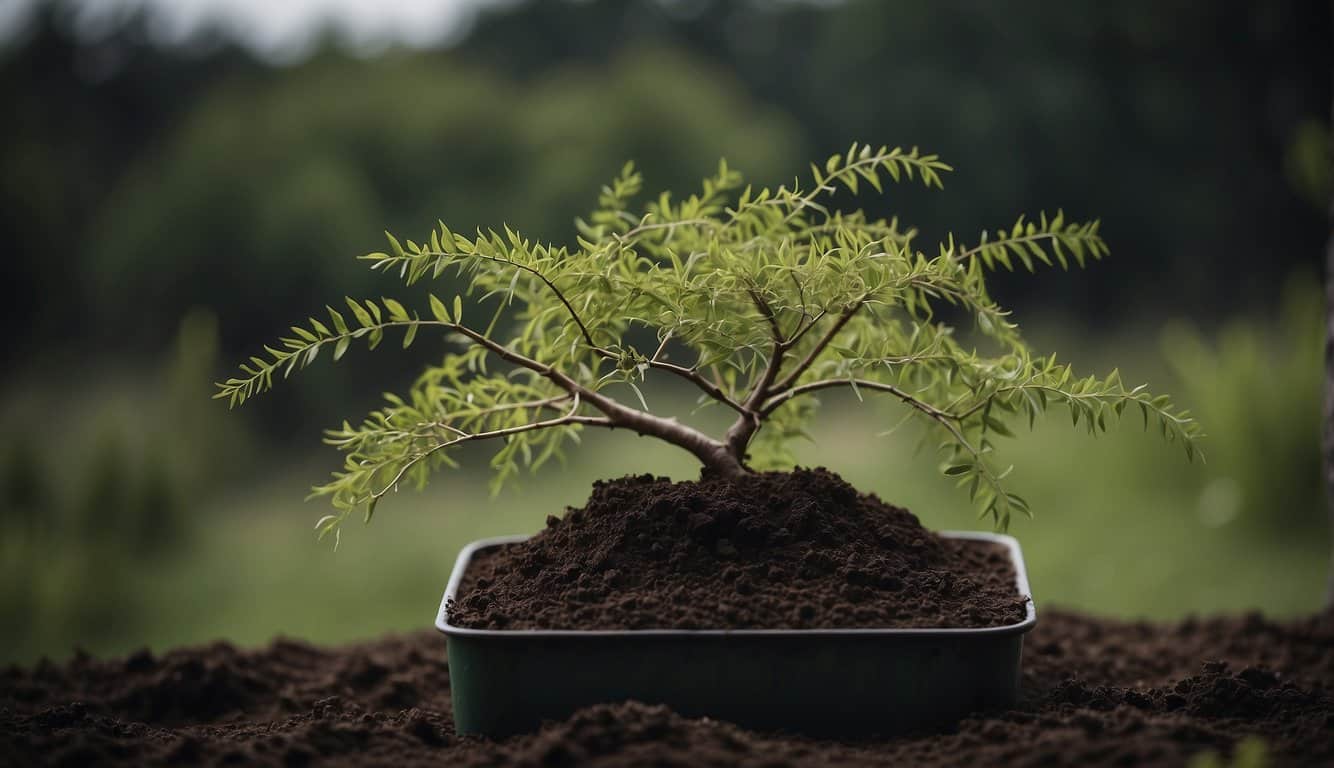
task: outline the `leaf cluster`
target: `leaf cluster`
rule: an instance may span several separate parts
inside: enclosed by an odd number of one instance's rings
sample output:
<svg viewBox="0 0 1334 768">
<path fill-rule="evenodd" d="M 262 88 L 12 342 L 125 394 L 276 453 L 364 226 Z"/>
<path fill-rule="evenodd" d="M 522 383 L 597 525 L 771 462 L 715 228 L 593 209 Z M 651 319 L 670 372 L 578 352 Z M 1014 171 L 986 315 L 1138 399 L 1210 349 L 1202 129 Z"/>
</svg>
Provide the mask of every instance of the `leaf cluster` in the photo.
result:
<svg viewBox="0 0 1334 768">
<path fill-rule="evenodd" d="M 419 241 L 387 234 L 385 250 L 364 256 L 370 267 L 412 284 L 458 274 L 469 286 L 469 297 L 445 301 L 432 295 L 420 314 L 391 299 L 346 301 L 350 316 L 329 306 L 326 319 L 311 317 L 220 385 L 216 395 L 235 405 L 272 386 L 273 376 L 306 367 L 327 347 L 336 361 L 356 339 L 373 348 L 396 329 L 407 347 L 422 330 L 437 331 L 449 345 L 441 364 L 429 366 L 405 395 L 386 395 L 386 404 L 359 423 L 330 430 L 325 439 L 345 454 L 344 466 L 313 493 L 330 497 L 337 511 L 319 523 L 321 534 L 333 531 L 358 507 L 369 518 L 379 500 L 406 482 L 421 486 L 435 467 L 452 466 L 451 448 L 470 441 L 499 440 L 492 463 L 496 484 L 554 457 L 586 427 L 624 428 L 664 440 L 691 452 L 711 471 L 727 475 L 790 462 L 787 446 L 808 428 L 819 393 L 837 388 L 897 400 L 938 435 L 944 473 L 967 488 L 980 513 L 1004 529 L 1014 513 L 1030 514 L 1028 503 L 1004 485 L 1009 471 L 996 460 L 997 438 L 1011 437 L 1015 421 L 1032 421 L 1054 406 L 1067 409 L 1074 424 L 1096 434 L 1129 406 L 1193 458 L 1199 426 L 1165 397 L 1123 384 L 1119 374 L 1080 377 L 1054 357 L 1033 354 L 1007 311 L 991 298 L 985 280 L 996 269 L 1081 266 L 1108 253 L 1096 222 L 1070 222 L 1061 211 L 981 234 L 971 246 L 951 237 L 929 249 L 920 246 L 918 232 L 896 221 L 832 207 L 834 193 L 883 193 L 886 183 L 914 181 L 938 189 L 949 166 L 920 150 L 857 145 L 810 168 L 809 179 L 756 190 L 723 161 L 696 192 L 678 199 L 666 191 L 639 204 L 643 180 L 629 163 L 600 193 L 596 210 L 577 221 L 574 245 L 536 243 L 510 229 L 462 234 L 439 222 Z M 698 389 L 700 404 L 734 411 L 735 421 L 724 436 L 708 435 L 649 408 L 637 386 L 651 376 L 677 379 Z M 652 348 L 635 346 L 651 332 Z M 464 307 L 481 316 L 464 322 Z M 634 392 L 627 403 L 613 393 Z"/>
</svg>

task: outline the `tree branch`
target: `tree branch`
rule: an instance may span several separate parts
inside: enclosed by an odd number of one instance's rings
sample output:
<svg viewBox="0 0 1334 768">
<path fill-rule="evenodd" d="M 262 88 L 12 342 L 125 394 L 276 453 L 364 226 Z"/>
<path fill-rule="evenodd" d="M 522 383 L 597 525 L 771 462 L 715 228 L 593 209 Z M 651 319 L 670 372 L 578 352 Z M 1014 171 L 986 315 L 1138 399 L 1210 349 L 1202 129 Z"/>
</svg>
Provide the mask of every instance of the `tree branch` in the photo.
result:
<svg viewBox="0 0 1334 768">
<path fill-rule="evenodd" d="M 866 297 L 862 297 L 850 307 L 840 314 L 836 321 L 816 343 L 806 356 L 779 381 L 772 389 L 776 392 L 782 392 L 789 389 L 811 365 L 866 302 Z M 815 321 L 811 322 L 812 327 Z"/>
<path fill-rule="evenodd" d="M 648 362 L 652 363 L 658 361 L 665 349 L 673 334 L 673 333 L 670 329 L 662 338 L 658 347 Z"/>
<path fill-rule="evenodd" d="M 556 296 L 565 307 L 571 319 L 575 322 L 587 344 L 594 349 L 600 349 L 592 338 L 588 329 L 576 311 L 561 290 L 555 286 L 554 282 L 537 269 L 519 263 L 509 259 L 478 254 L 472 254 L 477 258 L 508 264 L 532 274 L 544 283 Z"/>
<path fill-rule="evenodd" d="M 564 416 L 512 427 L 504 428 L 477 433 L 463 433 L 459 437 L 439 443 L 414 455 L 401 467 L 392 480 L 378 491 L 373 492 L 367 501 L 377 500 L 395 488 L 402 480 L 411 468 L 438 451 L 466 442 L 504 437 L 525 432 L 568 425 L 575 425 L 614 427 L 610 418 L 576 415 L 580 405 L 580 399 L 576 394 L 571 409 Z"/>
<path fill-rule="evenodd" d="M 479 419 L 493 414 L 529 408 L 559 410 L 556 406 L 571 400 L 572 396 L 567 393 L 549 398 L 512 403 L 501 403 L 485 408 L 457 411 L 439 420 L 419 423 L 411 430 L 386 430 L 383 434 L 397 438 L 417 439 L 429 436 L 432 430 L 444 430 L 460 436 L 470 435 L 467 431 L 455 426 L 454 421 L 466 419 Z M 342 445 L 354 442 L 354 439 L 328 441 L 334 445 Z"/>
<path fill-rule="evenodd" d="M 382 259 L 375 266 L 381 263 L 391 264 L 397 261 L 409 261 L 413 259 L 434 259 L 437 266 L 443 259 L 454 259 L 463 260 L 474 258 L 512 266 L 536 277 L 549 288 L 565 308 L 587 344 L 594 349 L 599 349 L 587 327 L 563 292 L 555 285 L 554 281 L 538 270 L 530 266 L 517 262 L 512 259 L 475 252 L 471 253 L 423 250 L 420 254 L 393 256 Z"/>
<path fill-rule="evenodd" d="M 825 379 L 801 385 L 788 390 L 770 399 L 761 412 L 765 416 L 795 397 L 819 390 L 841 386 L 848 386 L 886 392 L 895 396 L 906 404 L 939 424 L 947 431 L 958 445 L 971 455 L 980 474 L 997 494 L 1001 494 L 1000 479 L 983 460 L 981 451 L 970 442 L 960 428 L 958 416 L 941 410 L 915 397 L 909 393 L 893 385 L 864 379 Z"/>
<path fill-rule="evenodd" d="M 581 386 L 563 373 L 513 352 L 476 332 L 459 325 L 456 330 L 506 360 L 535 371 L 572 394 L 580 394 L 594 407 L 606 414 L 620 425 L 631 428 L 640 433 L 654 435 L 691 451 L 707 465 L 729 474 L 732 469 L 717 466 L 717 450 L 722 444 L 693 429 L 679 423 L 630 408 Z M 560 289 L 540 271 L 512 260 L 480 254 L 473 254 L 478 258 L 512 265 L 537 277 L 552 291 L 565 307 L 590 348 L 605 359 L 616 359 L 615 353 L 595 343 L 583 321 Z M 648 363 L 650 368 L 667 371 L 692 382 L 711 397 L 741 413 L 746 409 L 723 391 L 690 369 L 657 360 L 656 354 Z"/>
<path fill-rule="evenodd" d="M 357 329 L 313 338 L 306 344 L 281 351 L 271 350 L 275 360 L 264 366 L 246 371 L 251 374 L 248 379 L 229 379 L 214 396 L 244 399 L 254 387 L 267 388 L 273 372 L 283 364 L 308 360 L 319 347 L 395 327 L 424 326 L 440 327 L 457 333 L 505 361 L 533 372 L 551 382 L 561 389 L 604 414 L 611 422 L 608 426 L 627 428 L 644 435 L 651 435 L 691 452 L 706 466 L 725 476 L 738 474 L 745 470 L 728 453 L 724 444 L 687 425 L 626 406 L 581 384 L 563 372 L 508 348 L 482 333 L 453 321 L 413 319 L 368 323 Z"/>
<path fill-rule="evenodd" d="M 770 357 L 761 376 L 742 404 L 748 415 L 769 393 L 769 389 L 780 371 L 785 353 L 788 347 L 788 341 L 781 329 L 776 315 L 768 302 L 753 289 L 746 291 L 755 305 L 770 327 L 773 340 Z"/>
<path fill-rule="evenodd" d="M 894 395 L 906 403 L 936 420 L 959 421 L 957 416 L 938 409 L 914 397 L 907 392 L 893 385 L 866 379 L 844 378 L 821 380 L 800 385 L 782 392 L 770 398 L 760 410 L 760 416 L 766 417 L 783 404 L 798 396 L 819 390 L 843 386 L 887 392 Z"/>
<path fill-rule="evenodd" d="M 780 372 L 789 343 L 782 331 L 776 316 L 771 307 L 755 289 L 748 289 L 749 296 L 771 328 L 773 341 L 770 357 L 762 373 L 742 404 L 742 412 L 726 433 L 725 442 L 733 456 L 740 462 L 744 463 L 745 449 L 751 439 L 761 426 L 762 417 L 757 408 L 769 394 L 770 388 Z"/>
<path fill-rule="evenodd" d="M 676 220 L 640 224 L 617 237 L 628 239 L 645 232 L 663 229 L 673 230 L 679 227 L 688 226 L 718 226 L 718 222 L 712 219 L 703 218 Z"/>
<path fill-rule="evenodd" d="M 452 324 L 455 330 L 507 361 L 532 370 L 573 395 L 578 395 L 591 406 L 605 414 L 612 422 L 610 426 L 630 429 L 640 434 L 654 436 L 691 452 L 706 466 L 726 476 L 742 472 L 739 462 L 731 461 L 723 444 L 699 431 L 675 420 L 652 415 L 644 411 L 628 407 L 615 400 L 583 386 L 562 372 L 511 350 L 477 332 L 460 325 Z"/>
<path fill-rule="evenodd" d="M 794 334 L 789 338 L 787 343 L 789 348 L 794 347 L 828 312 L 823 309 L 812 318 Z"/>
<path fill-rule="evenodd" d="M 1030 235 L 1026 234 L 1015 237 L 983 243 L 961 251 L 952 258 L 954 262 L 959 263 L 980 253 L 984 248 L 1011 243 L 1021 244 L 1026 243 L 1034 243 L 1044 240 L 1056 240 L 1063 233 L 1053 232 L 1036 232 Z"/>
<path fill-rule="evenodd" d="M 697 370 L 655 359 L 650 359 L 647 363 L 651 369 L 659 370 L 671 373 L 692 383 L 714 399 L 739 413 L 745 413 L 744 407 L 730 396 L 718 385 L 701 375 Z"/>
<path fill-rule="evenodd" d="M 747 288 L 747 293 L 755 306 L 770 327 L 772 336 L 776 345 L 782 345 L 786 343 L 786 339 L 778 322 L 777 317 L 772 308 L 756 290 Z"/>
</svg>

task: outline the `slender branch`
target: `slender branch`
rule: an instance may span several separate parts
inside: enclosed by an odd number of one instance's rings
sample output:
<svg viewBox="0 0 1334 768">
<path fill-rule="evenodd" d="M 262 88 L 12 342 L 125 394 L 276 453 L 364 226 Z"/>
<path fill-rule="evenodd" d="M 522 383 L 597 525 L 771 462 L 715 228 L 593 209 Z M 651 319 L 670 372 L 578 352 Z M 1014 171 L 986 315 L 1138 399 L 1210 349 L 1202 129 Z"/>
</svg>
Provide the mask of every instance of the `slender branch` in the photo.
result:
<svg viewBox="0 0 1334 768">
<path fill-rule="evenodd" d="M 529 408 L 558 410 L 557 405 L 571 400 L 572 395 L 564 394 L 550 398 L 513 403 L 501 403 L 490 407 L 468 411 L 456 411 L 448 416 L 453 419 L 476 419 L 497 413 Z M 417 439 L 430 436 L 432 430 L 443 430 L 459 436 L 469 436 L 470 432 L 455 426 L 447 418 L 435 421 L 418 423 L 412 430 L 385 430 L 382 434 L 388 438 L 397 439 Z M 330 439 L 328 444 L 340 446 L 356 443 L 356 437 L 340 439 Z"/>
<path fill-rule="evenodd" d="M 827 310 L 823 309 L 818 313 L 789 338 L 787 343 L 789 348 L 793 347 L 827 314 Z"/>
<path fill-rule="evenodd" d="M 599 349 L 585 324 L 563 292 L 555 285 L 554 281 L 538 270 L 532 267 L 507 258 L 479 253 L 471 253 L 424 250 L 419 254 L 382 259 L 381 263 L 391 264 L 396 261 L 423 258 L 435 259 L 438 265 L 442 259 L 465 259 L 474 258 L 513 266 L 536 277 L 550 289 L 566 309 L 570 317 L 577 326 L 586 343 L 594 349 Z"/>
<path fill-rule="evenodd" d="M 531 408 L 542 408 L 553 407 L 557 404 L 569 400 L 571 395 L 566 394 L 538 400 L 533 400 L 515 403 L 501 403 L 485 408 L 458 412 L 454 415 L 474 418 L 504 411 Z"/>
<path fill-rule="evenodd" d="M 688 219 L 641 224 L 618 236 L 622 238 L 629 238 L 644 232 L 662 229 L 673 229 L 684 226 L 717 226 L 718 222 L 714 220 L 705 218 Z"/>
<path fill-rule="evenodd" d="M 770 327 L 776 345 L 782 345 L 786 343 L 785 335 L 782 331 L 775 313 L 772 308 L 756 290 L 747 288 L 747 293 L 755 306 Z"/>
<path fill-rule="evenodd" d="M 982 474 L 994 489 L 999 489 L 1000 479 L 981 458 L 981 452 L 966 438 L 958 424 L 960 417 L 937 408 L 892 385 L 865 379 L 827 379 L 801 385 L 775 396 L 764 407 L 762 414 L 766 416 L 792 398 L 815 391 L 841 386 L 848 386 L 886 392 L 895 396 L 906 404 L 939 424 L 950 433 L 955 442 L 971 455 Z"/>
<path fill-rule="evenodd" d="M 797 291 L 798 304 L 801 308 L 803 321 L 810 318 L 809 314 L 806 309 L 806 305 L 805 290 L 803 285 L 796 275 L 795 270 L 789 270 L 787 273 Z M 785 237 L 784 243 L 788 242 Z"/>
<path fill-rule="evenodd" d="M 651 359 L 647 363 L 651 369 L 659 370 L 671 373 L 692 383 L 714 399 L 739 413 L 745 413 L 744 406 L 728 395 L 721 386 L 701 375 L 697 370 L 655 359 Z"/>
<path fill-rule="evenodd" d="M 770 305 L 753 289 L 748 289 L 748 294 L 771 328 L 773 341 L 770 356 L 761 375 L 742 404 L 743 410 L 728 430 L 725 441 L 733 456 L 739 461 L 744 461 L 746 447 L 763 422 L 757 408 L 769 395 L 771 386 L 780 372 L 789 344 Z"/>
<path fill-rule="evenodd" d="M 555 410 L 557 405 L 565 402 L 576 396 L 566 394 L 539 400 L 533 400 L 516 403 L 501 403 L 490 407 L 468 411 L 457 411 L 449 416 L 455 419 L 476 419 L 497 413 L 530 408 Z M 441 420 L 418 426 L 418 431 L 423 427 L 444 429 L 460 435 L 470 434 L 454 426 L 449 421 Z M 415 431 L 407 434 L 418 437 L 423 436 L 423 432 Z"/>
<path fill-rule="evenodd" d="M 782 392 L 789 389 L 812 364 L 866 302 L 867 297 L 863 296 L 850 307 L 843 311 L 828 330 L 815 344 L 805 357 L 782 378 L 772 389 L 776 392 Z"/>
<path fill-rule="evenodd" d="M 474 254 L 475 257 L 500 263 L 506 263 L 525 271 L 535 276 L 540 280 L 552 291 L 565 307 L 569 315 L 579 329 L 586 343 L 595 350 L 599 348 L 593 339 L 588 329 L 564 294 L 551 280 L 538 270 L 529 266 L 508 259 L 480 254 Z"/>
<path fill-rule="evenodd" d="M 646 364 L 651 368 L 671 373 L 692 383 L 716 400 L 741 413 L 745 412 L 743 407 L 718 386 L 701 375 L 694 369 L 669 363 L 660 359 L 674 333 L 669 330 L 664 336 L 655 352 Z"/>
<path fill-rule="evenodd" d="M 660 342 L 659 346 L 651 357 L 649 361 L 650 364 L 657 362 L 665 350 L 668 343 L 672 337 L 673 331 L 669 330 L 664 336 Z"/>
<path fill-rule="evenodd" d="M 460 325 L 454 325 L 456 330 L 505 360 L 532 370 L 574 395 L 578 395 L 609 418 L 614 426 L 624 427 L 645 435 L 652 435 L 691 452 L 707 466 L 725 474 L 735 474 L 740 467 L 733 467 L 737 462 L 729 461 L 724 445 L 701 432 L 675 420 L 656 416 L 644 411 L 628 407 L 615 400 L 583 386 L 562 372 L 511 350 L 477 332 Z"/>
<path fill-rule="evenodd" d="M 843 386 L 887 392 L 934 419 L 953 422 L 959 420 L 959 416 L 941 410 L 918 399 L 909 393 L 893 385 L 866 379 L 848 378 L 826 379 L 800 385 L 782 392 L 770 398 L 760 410 L 760 416 L 766 417 L 783 404 L 798 396 L 820 390 Z"/>
<path fill-rule="evenodd" d="M 809 206 L 829 216 L 828 209 L 814 201 L 823 193 L 832 193 L 837 191 L 837 187 L 832 182 L 835 178 L 857 172 L 864 167 L 871 167 L 884 164 L 886 160 L 916 164 L 918 158 L 912 155 L 900 154 L 897 148 L 892 152 L 877 152 L 865 157 L 860 157 L 836 170 L 826 177 L 823 183 L 818 184 L 804 195 L 785 202 L 791 206 L 789 212 L 781 222 L 784 226 Z M 775 197 L 769 202 L 778 203 L 784 199 Z"/>
<path fill-rule="evenodd" d="M 1044 240 L 1057 240 L 1064 232 L 1036 232 L 1031 235 L 1027 234 L 1016 237 L 1011 237 L 979 244 L 960 252 L 953 257 L 953 261 L 957 263 L 977 255 L 986 248 L 1001 245 L 1011 244 L 1034 243 Z"/>
<path fill-rule="evenodd" d="M 762 374 L 745 400 L 742 404 L 749 416 L 754 409 L 769 393 L 769 389 L 780 372 L 785 354 L 789 343 L 779 324 L 776 314 L 768 303 L 755 289 L 748 289 L 747 293 L 770 327 L 773 341 L 769 359 Z"/>
<path fill-rule="evenodd" d="M 987 407 L 995 398 L 1007 393 L 1031 390 L 1046 392 L 1065 401 L 1084 401 L 1104 402 L 1119 398 L 1149 407 L 1160 418 L 1182 425 L 1187 424 L 1190 420 L 1154 404 L 1151 399 L 1145 399 L 1136 391 L 1109 392 L 1101 391 L 1078 393 L 1068 392 L 1054 385 L 1026 383 L 997 388 L 989 395 L 961 412 L 946 414 L 957 421 L 962 421 Z"/>
<path fill-rule="evenodd" d="M 458 437 L 435 445 L 412 456 L 383 488 L 372 493 L 368 500 L 378 499 L 393 490 L 411 468 L 438 451 L 466 442 L 490 439 L 531 431 L 575 424 L 589 426 L 614 427 L 612 420 L 606 417 L 581 416 L 576 414 L 581 404 L 579 398 L 576 394 L 571 408 L 566 414 L 560 417 L 532 423 L 477 433 L 465 433 Z"/>
<path fill-rule="evenodd" d="M 837 187 L 829 181 L 836 176 L 850 172 L 855 172 L 858 168 L 875 165 L 883 161 L 884 157 L 878 154 L 869 157 L 860 158 L 839 169 L 813 188 L 806 194 L 796 198 L 794 206 L 789 200 L 790 208 L 789 212 L 782 221 L 783 226 L 787 224 L 808 206 L 828 215 L 828 209 L 814 201 L 823 193 L 832 193 L 837 191 Z M 773 198 L 774 202 L 778 202 L 782 198 Z"/>
<path fill-rule="evenodd" d="M 612 420 L 614 424 L 647 435 L 658 437 L 692 453 L 705 464 L 724 474 L 731 474 L 738 470 L 722 443 L 689 426 L 630 407 L 580 384 L 565 373 L 510 349 L 477 331 L 458 323 L 435 320 L 414 319 L 379 322 L 343 333 L 329 335 L 298 349 L 290 350 L 286 356 L 245 380 L 230 384 L 218 396 L 224 396 L 249 386 L 264 387 L 272 372 L 285 361 L 306 354 L 311 348 L 359 337 L 374 331 L 397 327 L 418 326 L 435 326 L 456 332 L 509 363 L 533 371 L 573 396 L 577 396 Z M 692 381 L 716 398 L 734 408 L 741 409 L 726 393 L 693 371 L 660 361 L 652 367 L 671 371 Z M 599 350 L 610 357 L 610 351 Z"/>
<path fill-rule="evenodd" d="M 694 428 L 626 406 L 581 385 L 563 373 L 511 350 L 472 329 L 455 324 L 453 328 L 501 358 L 536 372 L 576 397 L 581 396 L 618 425 L 633 429 L 643 435 L 654 435 L 695 453 L 704 464 L 727 473 L 733 472 L 730 467 L 718 467 L 718 457 L 722 444 Z M 539 278 L 564 306 L 590 348 L 605 359 L 615 359 L 616 353 L 595 343 L 590 332 L 564 294 L 548 277 L 538 270 L 510 259 L 476 253 L 480 259 L 511 265 Z M 673 373 L 694 384 L 716 400 L 753 420 L 755 416 L 715 385 L 691 369 L 657 360 L 658 351 L 648 363 L 652 368 Z M 771 311 L 767 313 L 775 333 L 779 333 L 778 322 Z M 655 227 L 647 227 L 632 229 L 631 233 Z M 751 297 L 767 308 L 753 292 Z M 444 253 L 431 253 L 432 256 L 445 257 Z M 764 390 L 757 388 L 752 397 Z M 670 225 L 680 225 L 683 221 L 676 221 Z"/>
<path fill-rule="evenodd" d="M 839 386 L 850 386 L 886 392 L 895 396 L 906 404 L 939 424 L 950 433 L 955 442 L 971 455 L 976 466 L 994 491 L 1000 493 L 1000 479 L 982 459 L 982 454 L 963 433 L 958 424 L 960 418 L 954 414 L 948 413 L 918 399 L 902 389 L 889 384 L 864 379 L 829 379 L 808 383 L 786 391 L 772 399 L 763 409 L 762 414 L 766 416 L 789 400 L 802 394 Z"/>
<path fill-rule="evenodd" d="M 284 362 L 307 353 L 313 348 L 393 327 L 420 326 L 441 327 L 456 332 L 505 361 L 532 371 L 601 412 L 612 422 L 610 426 L 623 427 L 644 435 L 651 435 L 689 451 L 706 466 L 724 475 L 739 474 L 742 470 L 739 463 L 730 456 L 722 443 L 693 428 L 672 419 L 657 416 L 625 405 L 581 384 L 563 372 L 508 348 L 482 333 L 455 322 L 415 319 L 388 321 L 364 325 L 356 330 L 326 336 L 295 349 L 290 349 L 266 368 L 261 368 L 247 380 L 230 380 L 215 397 L 224 397 L 257 385 L 263 387 L 271 377 L 272 372 Z"/>
<path fill-rule="evenodd" d="M 745 413 L 744 407 L 726 393 L 723 388 L 699 374 L 696 369 L 669 363 L 659 358 L 672 334 L 669 332 L 653 355 L 645 363 L 649 368 L 670 373 L 693 384 L 717 401 L 740 413 Z M 620 356 L 611 350 L 600 347 L 593 347 L 594 351 L 604 359 L 615 360 Z"/>
<path fill-rule="evenodd" d="M 474 419 L 508 411 L 517 411 L 521 408 L 556 409 L 556 404 L 563 403 L 571 399 L 571 395 L 561 395 L 557 397 L 549 397 L 545 400 L 529 400 L 524 403 L 501 403 L 490 408 L 481 408 L 474 411 L 457 411 L 449 415 L 455 419 Z M 411 429 L 387 429 L 381 434 L 396 440 L 412 440 L 430 436 L 432 431 L 439 429 L 461 436 L 472 435 L 465 429 L 461 429 L 443 419 L 438 421 L 424 421 Z M 332 445 L 347 445 L 357 442 L 354 436 L 346 439 L 332 439 L 327 442 Z"/>
</svg>

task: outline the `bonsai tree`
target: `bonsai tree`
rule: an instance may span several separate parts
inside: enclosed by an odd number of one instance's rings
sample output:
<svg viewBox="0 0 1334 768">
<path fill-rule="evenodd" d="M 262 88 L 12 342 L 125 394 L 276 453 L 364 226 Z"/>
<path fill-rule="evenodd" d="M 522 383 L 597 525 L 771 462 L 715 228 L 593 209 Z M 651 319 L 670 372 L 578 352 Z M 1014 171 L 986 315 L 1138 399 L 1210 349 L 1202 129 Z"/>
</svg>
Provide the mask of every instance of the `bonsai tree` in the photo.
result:
<svg viewBox="0 0 1334 768">
<path fill-rule="evenodd" d="M 1107 253 L 1096 222 L 1070 222 L 1061 212 L 1025 220 L 967 243 L 952 237 L 925 250 L 911 227 L 830 206 L 833 195 L 914 179 L 935 188 L 950 168 L 933 154 L 857 144 L 810 170 L 810 181 L 756 191 L 723 161 L 698 192 L 678 201 L 666 192 L 634 209 L 642 179 L 630 164 L 600 194 L 597 211 L 579 222 L 574 246 L 538 244 L 509 229 L 462 235 L 441 222 L 420 243 L 387 235 L 388 250 L 362 256 L 372 269 L 396 274 L 409 285 L 456 272 L 469 285 L 471 319 L 461 295 L 414 310 L 391 298 L 346 301 L 346 312 L 329 306 L 326 317 L 309 319 L 221 384 L 215 396 L 236 405 L 271 387 L 274 377 L 307 367 L 324 351 L 338 361 L 356 339 L 373 349 L 394 329 L 406 348 L 424 332 L 441 334 L 452 348 L 402 396 L 386 395 L 386 404 L 358 423 L 327 431 L 327 442 L 347 454 L 342 468 L 312 494 L 330 497 L 336 510 L 315 526 L 323 537 L 361 508 L 368 522 L 379 501 L 406 483 L 422 486 L 434 468 L 456 465 L 450 449 L 475 441 L 495 440 L 494 483 L 503 483 L 523 466 L 539 467 L 587 428 L 624 429 L 665 441 L 695 455 L 708 475 L 731 477 L 791 461 L 785 447 L 812 420 L 817 396 L 829 390 L 851 389 L 860 397 L 894 397 L 939 434 L 945 474 L 964 486 L 980 512 L 1004 530 L 1015 512 L 1030 515 L 1029 504 L 1003 484 L 1009 471 L 995 456 L 995 437 L 1010 436 L 1015 417 L 1032 421 L 1055 404 L 1067 409 L 1074 424 L 1097 434 L 1129 405 L 1193 457 L 1198 425 L 1165 397 L 1125 386 L 1116 370 L 1104 378 L 1076 376 L 1068 365 L 1029 350 L 1009 314 L 987 293 L 987 272 L 1085 263 Z M 700 402 L 735 413 L 725 433 L 709 434 L 648 406 L 637 385 L 650 377 L 678 378 L 698 389 Z M 949 319 L 968 323 L 968 335 L 959 336 Z"/>
</svg>

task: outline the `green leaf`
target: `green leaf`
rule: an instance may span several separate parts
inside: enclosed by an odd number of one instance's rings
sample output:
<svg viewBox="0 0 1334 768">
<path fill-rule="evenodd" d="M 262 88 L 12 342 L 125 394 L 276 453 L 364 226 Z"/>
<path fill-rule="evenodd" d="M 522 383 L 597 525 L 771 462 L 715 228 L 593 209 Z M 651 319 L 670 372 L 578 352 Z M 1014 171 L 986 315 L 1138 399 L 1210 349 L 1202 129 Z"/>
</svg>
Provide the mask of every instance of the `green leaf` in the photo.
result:
<svg viewBox="0 0 1334 768">
<path fill-rule="evenodd" d="M 350 297 L 345 297 L 346 303 L 352 311 L 357 320 L 363 328 L 373 325 L 373 321 L 370 313 L 355 300 Z"/>
<path fill-rule="evenodd" d="M 430 294 L 429 299 L 432 313 L 436 320 L 442 323 L 452 324 L 453 320 L 449 316 L 444 304 L 440 299 L 433 294 Z"/>
<path fill-rule="evenodd" d="M 329 514 L 320 518 L 315 525 L 314 529 L 317 533 L 317 539 L 322 540 L 329 532 L 337 529 L 341 519 L 339 515 Z"/>
<path fill-rule="evenodd" d="M 344 334 L 348 333 L 348 327 L 342 315 L 331 307 L 326 307 L 336 330 L 340 334 Z"/>
<path fill-rule="evenodd" d="M 393 255 L 400 259 L 405 258 L 405 253 L 403 248 L 396 237 L 391 233 L 385 230 L 385 234 L 387 238 Z"/>
<path fill-rule="evenodd" d="M 391 319 L 395 321 L 405 321 L 409 319 L 408 313 L 401 303 L 391 298 L 383 298 L 382 300 L 389 313 Z"/>
</svg>

